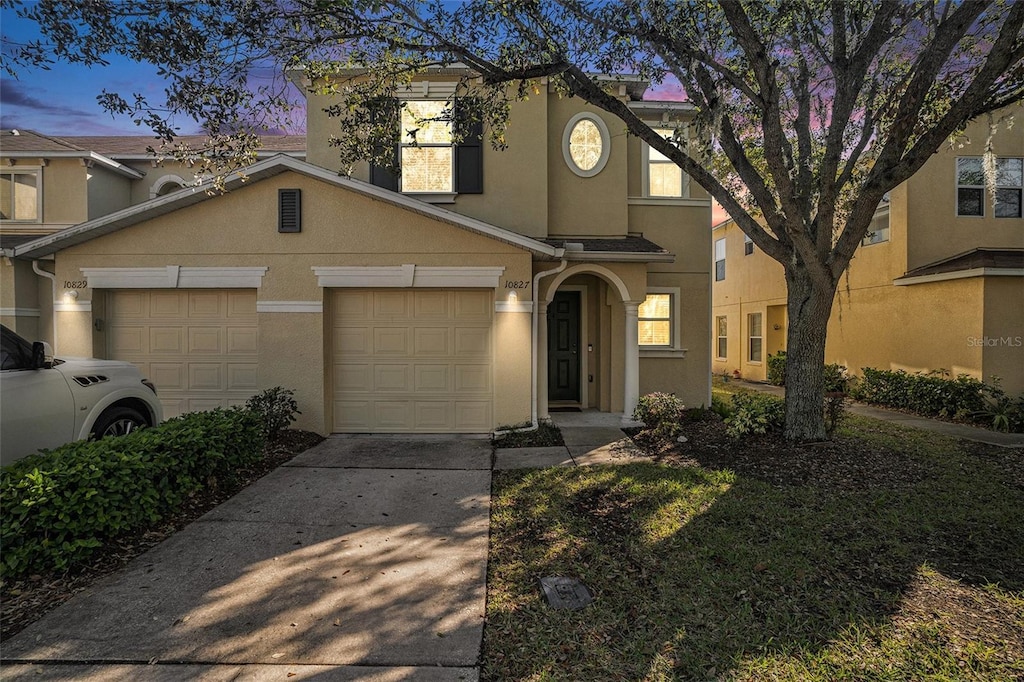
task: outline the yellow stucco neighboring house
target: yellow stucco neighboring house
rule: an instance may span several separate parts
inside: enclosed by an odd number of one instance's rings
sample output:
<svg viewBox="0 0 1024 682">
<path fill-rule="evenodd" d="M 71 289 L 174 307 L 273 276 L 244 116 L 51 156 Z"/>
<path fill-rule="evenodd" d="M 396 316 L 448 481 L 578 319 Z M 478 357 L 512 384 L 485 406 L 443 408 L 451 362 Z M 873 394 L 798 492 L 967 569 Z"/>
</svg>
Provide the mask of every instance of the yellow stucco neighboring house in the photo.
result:
<svg viewBox="0 0 1024 682">
<path fill-rule="evenodd" d="M 1024 391 L 1024 220 L 1021 215 L 1022 169 L 1024 162 L 1024 106 L 1001 111 L 1014 114 L 1017 125 L 1002 128 L 993 139 L 999 176 L 995 196 L 985 188 L 981 163 L 988 121 L 977 121 L 966 131 L 970 144 L 942 148 L 913 178 L 894 189 L 879 207 L 869 235 L 858 250 L 836 296 L 828 330 L 826 361 L 843 364 L 855 374 L 865 367 L 923 372 L 940 369 L 981 379 L 1001 378 L 1004 389 L 1014 393 Z M 753 381 L 765 381 L 767 357 L 785 348 L 788 321 L 783 267 L 756 248 L 730 219 L 712 228 L 714 269 L 712 338 L 713 370 L 716 374 L 738 374 Z"/>
<path fill-rule="evenodd" d="M 514 105 L 505 151 L 499 153 L 472 135 L 456 145 L 444 123 L 434 123 L 428 141 L 397 150 L 403 166 L 400 179 L 362 163 L 348 178 L 338 175 L 324 99 L 309 94 L 306 152 L 267 156 L 227 183 L 228 193 L 216 196 L 189 185 L 166 193 L 158 181 L 174 169 L 148 167 L 106 138 L 107 158 L 130 170 L 116 204 L 93 216 L 48 170 L 58 162 L 37 149 L 32 168 L 41 168 L 38 223 L 0 222 L 3 251 L 3 323 L 55 345 L 58 353 L 131 360 L 156 382 L 166 415 L 240 403 L 259 389 L 280 385 L 295 390 L 302 414 L 297 426 L 320 432 L 489 432 L 501 426 L 545 419 L 552 408 L 593 408 L 629 417 L 640 394 L 657 390 L 675 392 L 691 406 L 709 402 L 710 199 L 673 166 L 626 133 L 618 119 L 551 90 Z M 624 78 L 608 87 L 667 134 L 686 124 L 691 112 L 684 104 L 641 100 L 646 84 Z M 456 75 L 433 73 L 398 95 L 407 109 L 429 113 L 451 99 Z M 51 217 L 65 203 L 78 212 L 49 229 Z M 0 144 L 0 164 L 8 168 L 7 144 Z M 32 150 L 22 150 L 12 166 L 16 169 Z"/>
</svg>

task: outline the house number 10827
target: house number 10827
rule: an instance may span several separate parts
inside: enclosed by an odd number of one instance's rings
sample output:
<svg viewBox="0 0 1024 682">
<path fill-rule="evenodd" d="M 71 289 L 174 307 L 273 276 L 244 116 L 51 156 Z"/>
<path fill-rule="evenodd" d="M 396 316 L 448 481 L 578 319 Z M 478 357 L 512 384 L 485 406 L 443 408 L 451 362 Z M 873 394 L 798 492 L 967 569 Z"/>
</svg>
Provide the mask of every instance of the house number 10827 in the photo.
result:
<svg viewBox="0 0 1024 682">
<path fill-rule="evenodd" d="M 529 284 L 529 280 L 515 280 L 511 281 L 506 281 L 505 288 L 514 289 L 523 289 L 528 288 Z"/>
<path fill-rule="evenodd" d="M 87 288 L 88 284 L 87 280 L 78 280 L 74 281 L 64 280 L 64 288 L 69 289 L 83 289 Z"/>
</svg>

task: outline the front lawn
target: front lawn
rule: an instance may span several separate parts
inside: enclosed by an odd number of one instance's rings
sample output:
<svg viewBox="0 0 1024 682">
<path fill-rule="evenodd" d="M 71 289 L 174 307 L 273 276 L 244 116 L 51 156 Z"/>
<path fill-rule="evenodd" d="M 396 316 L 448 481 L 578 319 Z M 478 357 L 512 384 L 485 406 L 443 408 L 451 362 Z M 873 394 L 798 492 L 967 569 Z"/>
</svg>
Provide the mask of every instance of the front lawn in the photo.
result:
<svg viewBox="0 0 1024 682">
<path fill-rule="evenodd" d="M 660 454 L 657 464 L 495 472 L 483 680 L 794 680 L 877 679 L 1007 680 L 1024 678 L 1024 465 L 1020 451 L 958 441 L 865 418 L 849 418 L 833 444 L 794 448 L 767 437 L 736 442 L 727 437 L 714 416 L 683 428 L 688 441 Z M 595 603 L 579 611 L 554 611 L 544 603 L 537 580 L 544 576 L 576 576 L 595 594 Z"/>
</svg>

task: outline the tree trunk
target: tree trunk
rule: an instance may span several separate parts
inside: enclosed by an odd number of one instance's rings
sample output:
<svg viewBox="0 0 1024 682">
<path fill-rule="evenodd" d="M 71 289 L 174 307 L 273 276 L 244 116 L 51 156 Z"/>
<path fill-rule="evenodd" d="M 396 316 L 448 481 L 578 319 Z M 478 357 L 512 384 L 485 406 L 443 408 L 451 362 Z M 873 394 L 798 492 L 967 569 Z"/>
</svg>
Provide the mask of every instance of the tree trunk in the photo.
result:
<svg viewBox="0 0 1024 682">
<path fill-rule="evenodd" d="M 827 437 L 823 412 L 824 390 L 824 363 L 826 335 L 835 290 L 834 286 L 824 290 L 813 282 L 806 272 L 801 272 L 796 268 L 787 268 L 786 278 L 788 287 L 787 297 L 789 326 L 787 332 L 786 365 L 786 417 L 785 436 L 787 440 L 797 442 L 820 441 Z"/>
</svg>

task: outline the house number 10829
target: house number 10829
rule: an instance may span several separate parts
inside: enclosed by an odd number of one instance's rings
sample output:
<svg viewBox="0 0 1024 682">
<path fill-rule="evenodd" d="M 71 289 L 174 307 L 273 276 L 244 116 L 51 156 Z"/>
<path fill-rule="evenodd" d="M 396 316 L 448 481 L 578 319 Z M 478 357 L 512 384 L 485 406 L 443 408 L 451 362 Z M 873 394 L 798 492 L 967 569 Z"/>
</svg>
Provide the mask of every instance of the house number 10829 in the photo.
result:
<svg viewBox="0 0 1024 682">
<path fill-rule="evenodd" d="M 523 289 L 528 288 L 529 284 L 529 280 L 515 280 L 511 281 L 506 281 L 505 288 L 514 289 Z"/>
<path fill-rule="evenodd" d="M 74 281 L 64 280 L 64 289 L 83 289 L 87 288 L 88 284 L 87 280 L 78 280 Z"/>
</svg>

